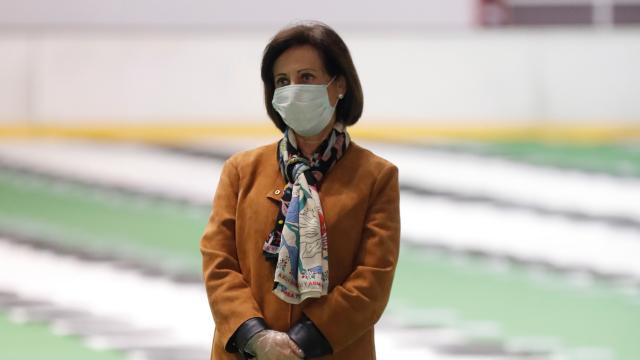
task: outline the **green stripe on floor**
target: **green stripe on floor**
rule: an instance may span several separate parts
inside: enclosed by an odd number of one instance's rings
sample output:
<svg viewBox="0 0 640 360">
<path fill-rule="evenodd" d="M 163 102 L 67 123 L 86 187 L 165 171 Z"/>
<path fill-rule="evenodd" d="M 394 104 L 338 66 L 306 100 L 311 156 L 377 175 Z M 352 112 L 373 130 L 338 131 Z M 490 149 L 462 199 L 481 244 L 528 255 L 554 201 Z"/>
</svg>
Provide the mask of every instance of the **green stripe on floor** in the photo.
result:
<svg viewBox="0 0 640 360">
<path fill-rule="evenodd" d="M 126 359 L 125 354 L 111 351 L 94 351 L 84 346 L 79 338 L 66 336 L 57 336 L 50 332 L 44 325 L 36 324 L 17 324 L 10 321 L 4 314 L 0 313 L 0 358 L 7 359 L 39 360 L 50 359 L 79 360 L 122 360 Z"/>
<path fill-rule="evenodd" d="M 531 271 L 512 266 L 505 271 L 495 270 L 484 261 L 471 258 L 456 259 L 450 256 L 439 256 L 407 246 L 402 248 L 391 300 L 391 307 L 452 309 L 465 320 L 489 320 L 498 324 L 508 337 L 555 337 L 568 347 L 602 347 L 614 350 L 618 360 L 640 360 L 640 294 L 630 295 L 602 284 L 594 283 L 585 286 L 573 285 L 568 279 L 552 274 L 535 277 Z"/>
<path fill-rule="evenodd" d="M 498 156 L 520 161 L 541 165 L 555 166 L 574 169 L 607 173 L 615 175 L 640 177 L 640 144 L 624 143 L 602 143 L 598 144 L 582 143 L 538 142 L 516 142 L 507 141 L 503 142 L 488 142 L 452 145 L 453 148 L 471 152 Z"/>
<path fill-rule="evenodd" d="M 53 183 L 37 178 L 4 172 L 0 178 L 0 228 L 60 242 L 73 246 L 120 254 L 124 256 L 155 262 L 161 259 L 166 267 L 194 273 L 200 273 L 199 240 L 207 220 L 209 209 L 185 206 L 164 201 L 148 199 L 140 199 L 116 192 L 102 193 L 81 186 Z"/>
</svg>

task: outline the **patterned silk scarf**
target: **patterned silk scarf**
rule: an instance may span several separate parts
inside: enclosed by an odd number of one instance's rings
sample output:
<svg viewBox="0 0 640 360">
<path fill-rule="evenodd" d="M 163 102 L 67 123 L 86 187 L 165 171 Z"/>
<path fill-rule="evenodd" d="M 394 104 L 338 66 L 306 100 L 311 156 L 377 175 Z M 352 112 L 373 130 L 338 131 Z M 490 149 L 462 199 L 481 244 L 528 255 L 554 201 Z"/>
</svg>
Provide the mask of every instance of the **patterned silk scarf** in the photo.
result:
<svg viewBox="0 0 640 360">
<path fill-rule="evenodd" d="M 298 304 L 308 297 L 319 297 L 328 293 L 329 272 L 328 259 L 328 242 L 323 212 L 318 193 L 323 177 L 344 154 L 349 146 L 350 138 L 342 123 L 336 122 L 332 131 L 316 150 L 310 161 L 298 150 L 293 132 L 287 128 L 279 143 L 277 154 L 281 172 L 287 181 L 274 228 L 263 246 L 263 253 L 266 258 L 276 264 L 273 290 L 274 294 L 287 303 Z"/>
</svg>

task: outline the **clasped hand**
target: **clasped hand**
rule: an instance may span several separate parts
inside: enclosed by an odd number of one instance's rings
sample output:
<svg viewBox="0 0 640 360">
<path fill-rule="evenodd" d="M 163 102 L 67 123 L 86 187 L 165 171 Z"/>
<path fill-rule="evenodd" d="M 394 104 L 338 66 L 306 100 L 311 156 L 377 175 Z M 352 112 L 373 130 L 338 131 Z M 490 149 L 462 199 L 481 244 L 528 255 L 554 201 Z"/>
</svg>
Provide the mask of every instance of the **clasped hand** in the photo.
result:
<svg viewBox="0 0 640 360">
<path fill-rule="evenodd" d="M 304 358 L 304 353 L 291 339 L 286 333 L 273 330 L 262 330 L 251 337 L 245 346 L 244 350 L 256 356 L 256 360 L 296 360 Z"/>
</svg>

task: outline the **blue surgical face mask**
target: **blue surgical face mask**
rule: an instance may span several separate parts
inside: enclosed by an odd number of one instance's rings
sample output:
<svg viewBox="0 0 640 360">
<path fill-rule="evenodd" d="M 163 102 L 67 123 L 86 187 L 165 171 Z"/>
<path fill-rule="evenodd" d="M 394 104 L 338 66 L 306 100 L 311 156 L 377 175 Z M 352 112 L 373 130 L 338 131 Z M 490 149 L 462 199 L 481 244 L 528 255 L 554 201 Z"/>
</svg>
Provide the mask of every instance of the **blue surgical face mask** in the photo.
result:
<svg viewBox="0 0 640 360">
<path fill-rule="evenodd" d="M 327 88 L 335 79 L 335 75 L 328 84 L 314 85 L 316 84 L 295 84 L 277 88 L 274 93 L 272 104 L 274 108 L 281 116 L 286 125 L 300 135 L 305 136 L 311 136 L 319 134 L 329 123 L 335 109 L 330 104 Z"/>
</svg>

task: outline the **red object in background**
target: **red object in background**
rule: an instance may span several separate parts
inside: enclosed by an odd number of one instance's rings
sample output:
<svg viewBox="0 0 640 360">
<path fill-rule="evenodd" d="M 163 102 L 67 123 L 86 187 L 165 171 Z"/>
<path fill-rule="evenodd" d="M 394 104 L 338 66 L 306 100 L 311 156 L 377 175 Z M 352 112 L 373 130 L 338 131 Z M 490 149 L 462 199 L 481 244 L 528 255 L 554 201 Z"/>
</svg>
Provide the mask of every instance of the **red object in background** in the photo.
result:
<svg viewBox="0 0 640 360">
<path fill-rule="evenodd" d="M 484 27 L 497 27 L 507 25 L 509 22 L 510 17 L 509 10 L 509 6 L 506 0 L 478 0 L 477 4 L 476 21 L 479 26 Z"/>
</svg>

